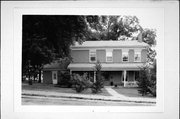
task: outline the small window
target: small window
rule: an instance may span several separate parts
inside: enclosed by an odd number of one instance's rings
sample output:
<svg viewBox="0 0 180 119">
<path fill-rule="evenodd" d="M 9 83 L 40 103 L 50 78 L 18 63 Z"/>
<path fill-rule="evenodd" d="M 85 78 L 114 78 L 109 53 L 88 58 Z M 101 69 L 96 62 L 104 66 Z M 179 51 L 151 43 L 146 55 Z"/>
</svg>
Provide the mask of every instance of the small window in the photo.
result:
<svg viewBox="0 0 180 119">
<path fill-rule="evenodd" d="M 112 62 L 113 61 L 113 57 L 112 50 L 110 51 L 106 51 L 106 61 L 108 62 Z"/>
<path fill-rule="evenodd" d="M 123 60 L 123 62 L 127 62 L 128 60 L 128 52 L 123 52 L 122 56 Z"/>
<path fill-rule="evenodd" d="M 141 53 L 139 52 L 135 52 L 134 59 L 135 62 L 140 62 L 141 60 Z"/>
<path fill-rule="evenodd" d="M 90 55 L 89 53 L 90 58 L 90 62 L 96 62 L 96 51 L 90 51 Z"/>
</svg>

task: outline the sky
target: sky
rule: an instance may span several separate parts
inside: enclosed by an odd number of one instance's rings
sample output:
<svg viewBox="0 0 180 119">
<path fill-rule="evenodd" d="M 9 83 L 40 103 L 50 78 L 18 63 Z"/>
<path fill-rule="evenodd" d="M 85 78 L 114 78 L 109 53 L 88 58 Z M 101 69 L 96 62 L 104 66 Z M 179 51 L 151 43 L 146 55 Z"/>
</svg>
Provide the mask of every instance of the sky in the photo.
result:
<svg viewBox="0 0 180 119">
<path fill-rule="evenodd" d="M 117 16 L 122 15 L 128 16 L 128 15 L 132 16 L 136 16 L 139 20 L 140 25 L 144 28 L 155 29 L 156 29 L 156 33 L 157 37 L 156 36 L 157 41 L 159 40 L 163 40 L 164 32 L 164 8 L 158 7 L 148 7 L 150 8 L 143 7 L 139 8 L 141 7 L 134 8 L 136 7 L 126 8 L 128 7 L 124 8 L 118 7 L 120 8 L 100 9 L 96 8 L 94 9 L 90 9 L 85 11 L 81 11 L 84 15 L 84 13 L 88 15 L 92 14 L 93 15 L 113 15 Z"/>
<path fill-rule="evenodd" d="M 159 30 L 162 29 L 162 26 L 161 26 L 164 19 L 164 12 L 162 8 L 131 8 L 127 9 L 129 8 L 124 8 L 123 10 L 122 8 L 120 12 L 119 10 L 119 14 L 122 15 L 130 15 L 137 16 L 137 18 L 139 18 L 140 25 L 144 28 L 147 28 Z"/>
<path fill-rule="evenodd" d="M 132 15 L 136 16 L 139 20 L 140 25 L 144 28 L 155 29 L 156 29 L 156 33 L 157 37 L 156 38 L 157 44 L 159 40 L 164 40 L 164 9 L 162 8 L 128 8 L 130 9 L 126 8 L 124 9 L 122 9 L 120 13 L 122 15 Z"/>
</svg>

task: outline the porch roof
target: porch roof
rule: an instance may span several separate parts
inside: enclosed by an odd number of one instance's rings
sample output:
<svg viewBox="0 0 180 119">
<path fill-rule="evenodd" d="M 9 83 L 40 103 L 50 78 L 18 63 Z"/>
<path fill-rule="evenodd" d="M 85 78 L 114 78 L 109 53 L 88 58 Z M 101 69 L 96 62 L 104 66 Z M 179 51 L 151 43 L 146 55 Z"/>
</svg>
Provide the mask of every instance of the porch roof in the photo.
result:
<svg viewBox="0 0 180 119">
<path fill-rule="evenodd" d="M 112 64 L 108 63 L 101 63 L 102 69 L 100 70 L 105 71 L 116 71 L 131 70 L 140 70 L 140 67 L 144 66 L 143 65 L 143 63 L 110 63 Z M 95 64 L 89 63 L 72 63 L 68 65 L 68 69 L 69 69 L 73 71 L 94 71 L 95 68 Z"/>
</svg>

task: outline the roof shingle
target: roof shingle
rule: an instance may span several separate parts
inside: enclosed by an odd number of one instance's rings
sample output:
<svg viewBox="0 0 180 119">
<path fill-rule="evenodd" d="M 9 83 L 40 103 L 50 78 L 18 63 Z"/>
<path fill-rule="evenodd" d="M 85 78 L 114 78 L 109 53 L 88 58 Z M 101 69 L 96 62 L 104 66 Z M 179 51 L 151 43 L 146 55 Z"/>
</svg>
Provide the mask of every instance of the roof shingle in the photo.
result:
<svg viewBox="0 0 180 119">
<path fill-rule="evenodd" d="M 131 40 L 127 41 L 86 41 L 81 44 L 80 45 L 77 41 L 75 44 L 76 45 L 71 46 L 71 48 L 82 47 L 147 47 L 148 45 L 148 44 L 143 42 L 139 42 L 136 40 L 129 41 Z"/>
</svg>

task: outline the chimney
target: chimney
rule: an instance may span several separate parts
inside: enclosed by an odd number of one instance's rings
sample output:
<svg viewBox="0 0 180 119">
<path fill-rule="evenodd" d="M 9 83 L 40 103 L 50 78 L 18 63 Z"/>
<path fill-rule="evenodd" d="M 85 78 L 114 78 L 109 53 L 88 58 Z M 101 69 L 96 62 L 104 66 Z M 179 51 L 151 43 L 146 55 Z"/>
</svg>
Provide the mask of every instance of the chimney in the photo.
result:
<svg viewBox="0 0 180 119">
<path fill-rule="evenodd" d="M 142 32 L 140 32 L 137 37 L 138 41 L 138 42 L 142 42 Z"/>
</svg>

